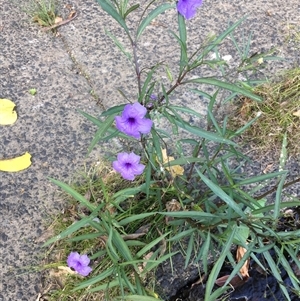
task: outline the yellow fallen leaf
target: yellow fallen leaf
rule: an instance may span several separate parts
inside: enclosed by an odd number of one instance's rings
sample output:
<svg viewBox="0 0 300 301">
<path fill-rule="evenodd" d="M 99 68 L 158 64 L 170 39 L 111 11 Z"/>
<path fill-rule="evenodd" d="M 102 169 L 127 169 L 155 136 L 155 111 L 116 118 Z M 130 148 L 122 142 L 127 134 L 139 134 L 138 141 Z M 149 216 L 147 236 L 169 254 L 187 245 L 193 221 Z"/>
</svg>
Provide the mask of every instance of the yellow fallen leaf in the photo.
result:
<svg viewBox="0 0 300 301">
<path fill-rule="evenodd" d="M 76 272 L 69 267 L 63 266 L 58 266 L 58 268 L 61 272 L 61 274 L 69 274 L 74 275 L 78 273 Z"/>
<path fill-rule="evenodd" d="M 179 165 L 173 165 L 175 166 L 165 167 L 167 171 L 169 171 L 173 178 L 177 176 L 178 175 L 183 175 L 184 171 L 183 167 L 182 167 Z M 162 149 L 163 163 L 167 163 L 175 159 L 173 158 L 175 157 L 168 157 L 166 151 L 166 149 Z"/>
<path fill-rule="evenodd" d="M 27 168 L 31 165 L 31 161 L 30 160 L 31 156 L 27 151 L 24 155 L 12 159 L 8 159 L 0 160 L 0 171 L 13 172 L 15 172 L 23 170 Z"/>
<path fill-rule="evenodd" d="M 299 110 L 295 112 L 294 111 L 293 115 L 299 117 L 300 117 L 300 110 Z"/>
<path fill-rule="evenodd" d="M 63 21 L 63 19 L 61 17 L 57 16 L 55 18 L 54 24 L 57 24 Z"/>
<path fill-rule="evenodd" d="M 15 110 L 14 111 L 15 105 L 11 100 L 7 99 L 0 99 L 0 125 L 9 125 L 14 123 L 17 119 L 17 114 Z"/>
</svg>

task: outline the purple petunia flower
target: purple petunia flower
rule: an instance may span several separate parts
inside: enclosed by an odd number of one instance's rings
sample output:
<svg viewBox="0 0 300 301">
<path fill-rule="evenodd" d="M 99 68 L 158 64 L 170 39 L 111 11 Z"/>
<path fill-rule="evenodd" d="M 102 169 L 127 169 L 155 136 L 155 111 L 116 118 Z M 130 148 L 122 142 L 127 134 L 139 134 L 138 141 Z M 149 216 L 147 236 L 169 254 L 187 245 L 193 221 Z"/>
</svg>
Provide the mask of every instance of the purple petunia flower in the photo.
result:
<svg viewBox="0 0 300 301">
<path fill-rule="evenodd" d="M 182 15 L 188 20 L 194 17 L 196 13 L 196 9 L 200 6 L 202 5 L 202 0 L 179 0 L 177 4 L 177 8 L 178 12 Z"/>
<path fill-rule="evenodd" d="M 113 161 L 113 167 L 116 171 L 120 173 L 123 178 L 127 180 L 134 180 L 135 176 L 138 175 L 142 174 L 143 171 L 145 167 L 144 165 L 139 163 L 140 161 L 140 156 L 137 155 L 132 152 L 133 153 L 119 153 L 117 157 L 117 161 Z"/>
<path fill-rule="evenodd" d="M 150 132 L 153 123 L 150 119 L 144 118 L 148 110 L 138 102 L 133 104 L 127 104 L 124 108 L 122 116 L 115 116 L 116 125 L 117 129 L 126 134 L 133 137 L 138 139 L 141 137 L 141 133 L 146 134 Z"/>
<path fill-rule="evenodd" d="M 67 259 L 67 263 L 69 267 L 74 269 L 77 273 L 83 276 L 87 276 L 92 270 L 93 269 L 89 267 L 90 260 L 87 255 L 81 255 L 77 252 L 71 252 L 68 257 Z"/>
</svg>

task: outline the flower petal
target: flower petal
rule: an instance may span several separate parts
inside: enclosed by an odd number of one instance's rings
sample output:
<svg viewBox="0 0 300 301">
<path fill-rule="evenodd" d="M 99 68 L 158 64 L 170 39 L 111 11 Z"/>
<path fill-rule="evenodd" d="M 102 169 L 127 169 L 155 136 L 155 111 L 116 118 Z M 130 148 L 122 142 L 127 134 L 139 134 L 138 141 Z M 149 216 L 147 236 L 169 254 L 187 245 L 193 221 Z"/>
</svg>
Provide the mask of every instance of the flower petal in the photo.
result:
<svg viewBox="0 0 300 301">
<path fill-rule="evenodd" d="M 182 15 L 188 20 L 194 17 L 195 16 L 197 7 L 201 6 L 202 4 L 202 0 L 179 0 L 177 4 L 177 8 L 178 12 Z"/>
<path fill-rule="evenodd" d="M 77 271 L 79 274 L 83 276 L 87 276 L 92 270 L 93 269 L 88 266 L 81 266 Z"/>
<path fill-rule="evenodd" d="M 86 254 L 82 255 L 80 257 L 80 263 L 85 266 L 88 266 L 90 262 L 90 260 Z"/>
<path fill-rule="evenodd" d="M 140 133 L 147 134 L 150 132 L 153 124 L 152 120 L 148 119 L 145 118 L 145 119 L 140 120 L 139 123 L 138 130 Z"/>
<path fill-rule="evenodd" d="M 76 269 L 76 268 L 78 264 L 79 259 L 80 261 L 80 256 L 78 252 L 71 252 L 68 257 L 67 259 L 67 263 L 69 267 Z"/>
</svg>

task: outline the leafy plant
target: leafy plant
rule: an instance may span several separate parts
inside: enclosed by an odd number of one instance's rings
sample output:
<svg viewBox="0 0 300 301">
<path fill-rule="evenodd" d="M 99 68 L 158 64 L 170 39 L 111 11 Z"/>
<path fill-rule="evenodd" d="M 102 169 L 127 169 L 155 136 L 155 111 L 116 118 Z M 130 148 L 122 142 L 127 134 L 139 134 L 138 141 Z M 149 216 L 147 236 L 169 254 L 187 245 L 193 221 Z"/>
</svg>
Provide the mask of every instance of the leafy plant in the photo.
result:
<svg viewBox="0 0 300 301">
<path fill-rule="evenodd" d="M 32 0 L 25 8 L 26 12 L 31 16 L 32 20 L 42 26 L 47 27 L 54 25 L 56 16 L 56 0 Z"/>
<path fill-rule="evenodd" d="M 281 161 L 281 171 L 249 177 L 240 173 L 240 168 L 248 158 L 242 154 L 234 139 L 243 133 L 259 118 L 259 114 L 235 130 L 228 130 L 228 117 L 221 121 L 216 116 L 216 110 L 222 105 L 240 94 L 259 103 L 262 99 L 255 92 L 251 75 L 261 65 L 253 63 L 264 56 L 254 58 L 249 55 L 250 38 L 243 50 L 232 37 L 242 60 L 235 74 L 243 74 L 246 81 L 236 80 L 219 54 L 218 47 L 242 23 L 243 19 L 234 23 L 220 35 L 212 37 L 199 46 L 197 51 L 190 53 L 189 49 L 185 17 L 190 18 L 196 14 L 195 5 L 200 7 L 200 0 L 178 2 L 178 33 L 171 31 L 180 53 L 178 76 L 167 67 L 167 77 L 174 79 L 167 83 L 157 80 L 156 73 L 165 63 L 158 63 L 152 66 L 140 66 L 137 51 L 138 44 L 148 25 L 159 15 L 176 7 L 170 2 L 159 4 L 151 0 L 141 12 L 139 4 L 130 6 L 127 0 L 120 1 L 98 0 L 100 5 L 122 28 L 131 45 L 131 54 L 112 33 L 108 34 L 131 64 L 137 80 L 136 98 L 131 102 L 125 94 L 126 103 L 108 109 L 97 118 L 86 113 L 80 113 L 99 127 L 90 146 L 89 151 L 99 143 L 119 138 L 125 143 L 123 149 L 112 162 L 113 168 L 121 177 L 110 171 L 87 180 L 88 185 L 85 191 L 78 191 L 72 187 L 54 179 L 50 180 L 70 195 L 76 203 L 75 220 L 45 244 L 46 246 L 61 241 L 68 245 L 67 251 L 88 254 L 93 270 L 86 280 L 79 281 L 69 291 L 82 294 L 101 293 L 108 300 L 157 300 L 155 281 L 151 281 L 155 268 L 181 251 L 185 254 L 185 265 L 200 261 L 207 279 L 204 300 L 216 300 L 230 288 L 231 280 L 238 274 L 242 282 L 246 275 L 240 275 L 241 268 L 250 257 L 266 272 L 270 269 L 280 284 L 282 293 L 288 301 L 292 289 L 299 291 L 299 283 L 289 262 L 283 254 L 287 254 L 297 265 L 298 243 L 298 229 L 294 228 L 287 232 L 279 231 L 278 224 L 283 214 L 281 208 L 300 205 L 298 200 L 282 203 L 282 192 L 288 171 L 284 170 L 284 160 Z M 208 100 L 206 128 L 199 127 L 204 118 L 200 113 L 188 107 L 174 104 L 174 94 L 182 91 L 183 86 Z M 232 271 L 220 289 L 215 287 L 219 273 L 225 261 L 231 262 Z M 195 71 L 208 66 L 220 71 L 215 77 L 197 77 Z M 275 180 L 276 198 L 268 204 L 265 199 L 266 194 L 259 191 L 267 188 Z M 278 271 L 279 264 L 285 267 L 292 282 L 293 288 L 285 287 Z M 232 255 L 233 246 L 243 247 L 246 251 L 238 263 Z M 127 20 L 133 12 L 141 13 L 135 28 L 127 25 Z M 203 89 L 203 85 L 215 86 L 215 93 L 209 94 Z M 264 266 L 255 256 L 262 253 L 269 267 Z M 76 255 L 78 262 L 71 263 L 77 272 L 83 271 L 75 266 L 82 260 Z M 282 149 L 282 158 L 286 158 L 286 143 Z M 276 259 L 269 255 L 271 249 L 276 250 Z M 190 117 L 201 122 L 190 123 Z M 192 9 L 187 14 L 185 9 Z M 212 52 L 216 58 L 211 59 Z"/>
</svg>

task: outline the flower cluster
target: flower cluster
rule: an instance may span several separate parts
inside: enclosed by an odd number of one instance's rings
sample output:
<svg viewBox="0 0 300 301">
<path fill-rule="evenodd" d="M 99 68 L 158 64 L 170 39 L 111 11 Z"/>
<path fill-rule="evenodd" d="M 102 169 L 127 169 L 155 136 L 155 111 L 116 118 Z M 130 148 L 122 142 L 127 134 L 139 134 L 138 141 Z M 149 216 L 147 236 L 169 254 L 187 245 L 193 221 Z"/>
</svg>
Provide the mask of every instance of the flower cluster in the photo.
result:
<svg viewBox="0 0 300 301">
<path fill-rule="evenodd" d="M 202 5 L 202 0 L 179 0 L 177 4 L 177 8 L 178 12 L 182 15 L 188 20 L 194 17 L 196 13 L 196 9 L 200 6 Z"/>
<path fill-rule="evenodd" d="M 92 270 L 93 269 L 89 267 L 90 260 L 87 255 L 81 255 L 77 252 L 71 252 L 68 257 L 67 259 L 67 263 L 69 267 L 74 269 L 77 273 L 83 276 L 87 276 Z"/>
<path fill-rule="evenodd" d="M 128 104 L 125 106 L 121 116 L 115 116 L 116 125 L 117 129 L 122 132 L 129 136 L 139 139 L 141 136 L 141 134 L 148 134 L 151 130 L 153 123 L 151 119 L 145 118 L 146 112 L 147 114 L 147 109 L 138 102 L 133 104 Z M 134 180 L 136 175 L 141 175 L 145 167 L 143 164 L 140 164 L 140 157 L 132 152 L 130 153 L 118 153 L 117 160 L 113 162 L 113 168 L 122 175 L 123 178 L 129 180 Z"/>
</svg>

